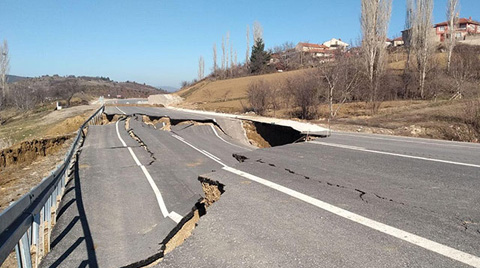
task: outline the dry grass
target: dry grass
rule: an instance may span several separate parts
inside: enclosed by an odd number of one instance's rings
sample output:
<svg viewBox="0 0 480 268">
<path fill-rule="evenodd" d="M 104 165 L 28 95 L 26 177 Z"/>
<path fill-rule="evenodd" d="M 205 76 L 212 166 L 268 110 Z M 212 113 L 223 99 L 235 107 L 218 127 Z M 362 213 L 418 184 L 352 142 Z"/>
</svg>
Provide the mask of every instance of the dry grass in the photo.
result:
<svg viewBox="0 0 480 268">
<path fill-rule="evenodd" d="M 371 115 L 365 103 L 354 103 L 346 104 L 341 111 L 340 116 L 331 122 L 333 129 L 337 130 L 385 134 L 431 138 L 475 142 L 479 142 L 480 134 L 477 129 L 466 123 L 465 119 L 466 115 L 465 108 L 469 101 L 467 100 L 459 100 L 457 101 L 395 101 L 383 102 L 377 114 Z M 327 120 L 320 120 L 316 122 L 325 124 Z M 327 107 L 321 107 L 326 111 Z"/>
<path fill-rule="evenodd" d="M 190 107 L 195 107 L 200 109 L 233 112 L 241 112 L 243 109 L 241 102 L 245 105 L 248 105 L 247 96 L 247 90 L 250 84 L 262 80 L 271 83 L 284 80 L 301 72 L 304 70 L 302 70 L 287 72 L 270 74 L 215 81 L 202 81 L 188 88 L 180 90 L 179 92 L 175 93 L 186 100 L 179 106 Z"/>
<path fill-rule="evenodd" d="M 5 118 L 5 122 L 0 126 L 0 136 L 5 143 L 14 144 L 31 139 L 40 139 L 48 135 L 56 135 L 67 134 L 78 129 L 78 128 L 92 112 L 99 107 L 95 106 L 83 105 L 57 111 L 53 111 L 53 107 L 46 107 L 32 111 L 22 112 L 13 110 L 1 111 L 0 114 L 0 118 Z"/>
</svg>

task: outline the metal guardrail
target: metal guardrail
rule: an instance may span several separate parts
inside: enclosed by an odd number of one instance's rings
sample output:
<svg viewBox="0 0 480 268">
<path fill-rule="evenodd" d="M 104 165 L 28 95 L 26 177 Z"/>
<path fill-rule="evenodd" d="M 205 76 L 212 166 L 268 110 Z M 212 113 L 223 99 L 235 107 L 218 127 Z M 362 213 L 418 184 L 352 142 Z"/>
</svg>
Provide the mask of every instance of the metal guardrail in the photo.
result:
<svg viewBox="0 0 480 268">
<path fill-rule="evenodd" d="M 0 215 L 0 267 L 15 247 L 18 266 L 24 268 L 37 267 L 41 260 L 50 250 L 50 240 L 51 232 L 56 220 L 56 211 L 59 205 L 65 190 L 65 186 L 73 176 L 74 170 L 74 165 L 77 160 L 77 153 L 82 143 L 85 136 L 84 130 L 89 125 L 98 123 L 105 108 L 106 107 L 102 106 L 82 124 L 78 131 L 75 139 L 65 157 L 63 164 L 59 165 L 50 175 L 42 180 L 42 182 L 5 210 Z"/>
</svg>

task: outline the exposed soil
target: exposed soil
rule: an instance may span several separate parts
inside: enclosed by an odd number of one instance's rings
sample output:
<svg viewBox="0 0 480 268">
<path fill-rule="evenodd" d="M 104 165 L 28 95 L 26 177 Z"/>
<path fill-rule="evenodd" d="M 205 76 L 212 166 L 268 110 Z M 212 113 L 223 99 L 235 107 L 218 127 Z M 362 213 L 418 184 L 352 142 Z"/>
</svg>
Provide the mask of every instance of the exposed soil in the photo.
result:
<svg viewBox="0 0 480 268">
<path fill-rule="evenodd" d="M 217 181 L 213 181 L 205 177 L 200 176 L 199 178 L 198 178 L 202 185 L 202 188 L 205 194 L 204 204 L 208 207 L 220 199 L 221 196 L 224 192 L 224 185 L 220 183 Z"/>
<path fill-rule="evenodd" d="M 124 116 L 120 115 L 114 114 L 116 115 L 110 115 L 102 114 L 101 125 L 105 125 L 113 123 L 115 123 L 122 117 Z"/>
<path fill-rule="evenodd" d="M 8 168 L 14 168 L 15 165 L 22 164 L 28 165 L 40 157 L 44 157 L 48 155 L 52 154 L 58 151 L 65 142 L 70 139 L 74 135 L 66 135 L 49 138 L 41 139 L 36 139 L 29 141 L 25 141 L 0 151 L 0 173 Z"/>
<path fill-rule="evenodd" d="M 242 122 L 248 139 L 251 144 L 259 148 L 268 148 L 272 146 L 258 133 L 254 123 L 253 123 L 249 121 L 244 121 Z"/>
<path fill-rule="evenodd" d="M 171 131 L 171 122 L 170 118 L 166 117 L 155 117 L 151 116 L 143 115 L 142 119 L 145 124 L 151 125 L 158 129 L 166 131 Z M 161 123 L 162 127 L 158 128 L 158 125 L 159 127 Z"/>
<path fill-rule="evenodd" d="M 23 157 L 26 161 L 20 162 L 18 161 L 14 164 L 11 163 L 5 167 L 0 172 L 0 211 L 2 211 L 12 203 L 28 192 L 40 182 L 44 178 L 48 176 L 57 166 L 63 162 L 65 155 L 73 141 L 72 139 L 67 139 L 59 138 L 55 143 L 55 139 L 47 142 L 38 142 L 35 147 L 29 147 L 32 148 L 40 148 L 40 151 L 45 152 L 45 155 L 37 155 L 30 152 Z M 43 148 L 39 146 L 44 146 L 49 148 Z M 57 141 L 62 140 L 62 142 Z"/>
<path fill-rule="evenodd" d="M 181 245 L 192 233 L 196 226 L 200 218 L 200 216 L 198 210 L 195 210 L 191 219 L 184 223 L 180 230 L 166 243 L 165 247 L 164 254 L 167 254 L 172 251 L 177 247 Z"/>
</svg>

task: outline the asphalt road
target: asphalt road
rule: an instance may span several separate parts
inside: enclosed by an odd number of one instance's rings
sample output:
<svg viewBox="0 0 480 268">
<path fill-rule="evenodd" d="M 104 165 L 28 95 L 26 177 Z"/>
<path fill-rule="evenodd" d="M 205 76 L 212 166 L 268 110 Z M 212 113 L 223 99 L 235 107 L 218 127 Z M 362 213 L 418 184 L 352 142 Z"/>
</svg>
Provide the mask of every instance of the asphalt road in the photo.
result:
<svg viewBox="0 0 480 268">
<path fill-rule="evenodd" d="M 229 137 L 217 127 L 210 124 L 184 124 L 173 126 L 171 132 L 158 130 L 141 122 L 141 117 L 130 118 L 130 127 L 143 143 L 143 147 L 128 135 L 123 122 L 90 128 L 80 159 L 79 175 L 75 182 L 72 198 L 62 200 L 63 212 L 54 231 L 55 246 L 43 264 L 46 268 L 53 263 L 66 266 L 117 267 L 144 260 L 159 251 L 163 239 L 182 217 L 186 215 L 203 193 L 197 178 L 202 175 L 225 185 L 225 192 L 200 220 L 192 235 L 183 244 L 167 255 L 155 267 L 473 267 L 480 267 L 480 146 L 475 144 L 386 136 L 348 133 L 335 133 L 328 138 L 265 149 L 254 150 L 240 141 Z M 141 114 L 191 120 L 222 119 L 159 108 L 109 106 L 106 112 L 131 115 Z M 243 156 L 244 162 L 237 162 L 232 153 Z"/>
</svg>

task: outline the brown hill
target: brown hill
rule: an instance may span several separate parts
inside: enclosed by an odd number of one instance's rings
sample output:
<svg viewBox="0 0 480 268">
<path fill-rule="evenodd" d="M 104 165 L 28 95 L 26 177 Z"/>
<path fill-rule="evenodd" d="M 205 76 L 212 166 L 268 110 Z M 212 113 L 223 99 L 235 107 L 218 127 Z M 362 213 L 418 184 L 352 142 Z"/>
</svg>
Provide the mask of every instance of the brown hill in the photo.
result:
<svg viewBox="0 0 480 268">
<path fill-rule="evenodd" d="M 56 85 L 60 85 L 68 80 L 71 81 L 75 81 L 80 89 L 85 93 L 93 97 L 103 96 L 107 97 L 109 95 L 112 97 L 119 95 L 123 98 L 145 98 L 152 94 L 166 93 L 166 91 L 157 89 L 157 88 L 147 85 L 129 81 L 125 82 L 119 82 L 113 81 L 108 78 L 98 77 L 88 77 L 84 76 L 78 77 L 73 76 L 63 77 L 56 75 L 52 76 L 45 76 L 26 79 L 13 83 L 13 86 L 18 85 L 28 86 L 38 92 L 48 93 L 45 95 L 51 95 L 51 91 L 56 90 Z"/>
</svg>

